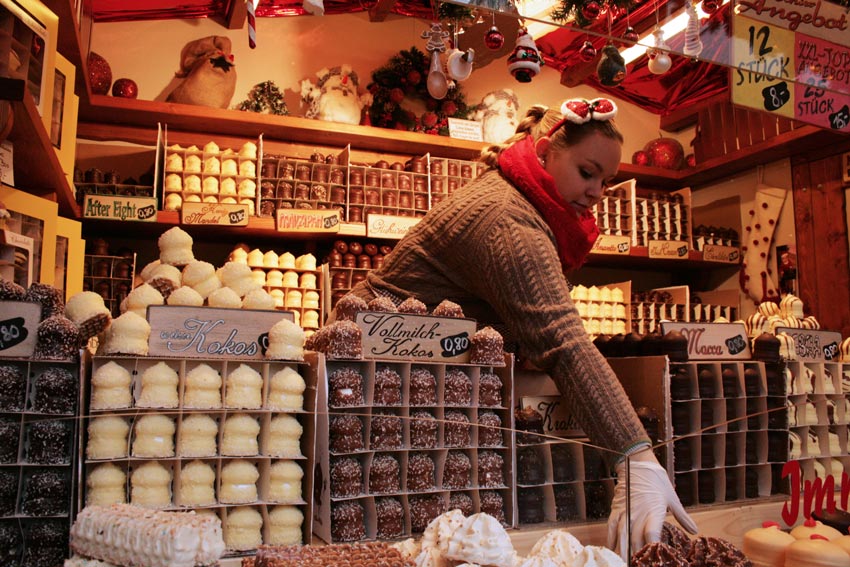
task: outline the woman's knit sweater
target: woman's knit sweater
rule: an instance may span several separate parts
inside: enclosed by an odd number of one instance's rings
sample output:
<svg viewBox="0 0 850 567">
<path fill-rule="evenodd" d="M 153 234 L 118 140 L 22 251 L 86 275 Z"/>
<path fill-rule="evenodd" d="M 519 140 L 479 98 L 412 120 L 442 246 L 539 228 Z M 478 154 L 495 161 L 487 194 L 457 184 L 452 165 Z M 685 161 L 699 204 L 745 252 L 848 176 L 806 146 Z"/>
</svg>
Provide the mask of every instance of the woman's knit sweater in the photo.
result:
<svg viewBox="0 0 850 567">
<path fill-rule="evenodd" d="M 557 253 L 554 235 L 542 217 L 522 194 L 496 170 L 486 173 L 437 206 L 400 241 L 378 270 L 373 271 L 352 292 L 368 301 L 377 295 L 389 297 L 398 303 L 412 295 L 432 308 L 446 298 L 463 306 L 465 314 L 482 324 L 503 323 L 530 361 L 553 377 L 570 410 L 593 442 L 612 451 L 625 452 L 648 440 L 644 430 L 614 373 L 590 340 L 572 301 Z"/>
</svg>

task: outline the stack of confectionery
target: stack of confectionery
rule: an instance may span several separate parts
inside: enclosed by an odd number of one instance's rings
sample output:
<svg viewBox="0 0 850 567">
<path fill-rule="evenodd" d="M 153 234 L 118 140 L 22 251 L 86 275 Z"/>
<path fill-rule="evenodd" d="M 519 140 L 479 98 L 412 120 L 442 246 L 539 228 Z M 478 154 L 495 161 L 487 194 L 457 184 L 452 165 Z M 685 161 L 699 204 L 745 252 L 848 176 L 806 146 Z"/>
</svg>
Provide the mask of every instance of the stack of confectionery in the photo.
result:
<svg viewBox="0 0 850 567">
<path fill-rule="evenodd" d="M 414 173 L 413 179 L 414 199 L 418 196 L 419 191 L 428 186 L 428 180 L 420 181 L 417 171 L 423 173 L 426 165 L 430 173 L 431 206 L 434 206 L 452 194 L 454 191 L 472 181 L 472 179 L 479 176 L 484 171 L 484 165 L 479 162 L 428 157 L 427 157 L 428 164 L 423 163 L 420 170 L 420 162 L 415 157 L 406 169 Z M 398 180 L 400 188 L 403 188 L 404 178 L 400 175 Z M 420 216 L 420 207 L 417 200 L 416 205 L 416 216 Z"/>
<path fill-rule="evenodd" d="M 692 292 L 690 296 L 690 322 L 729 322 L 737 319 L 738 315 L 738 307 L 734 305 L 724 305 L 717 302 L 704 301 L 702 297 L 699 293 Z"/>
<path fill-rule="evenodd" d="M 626 332 L 627 321 L 626 304 L 623 290 L 619 287 L 613 286 L 592 286 L 588 288 L 580 284 L 571 288 L 570 295 L 589 335 L 594 336 L 601 334 L 612 335 Z"/>
<path fill-rule="evenodd" d="M 379 245 L 374 243 L 368 242 L 336 240 L 325 261 L 328 265 L 330 274 L 332 295 L 331 297 L 332 307 L 355 285 L 366 278 L 366 274 L 371 270 L 380 268 L 383 264 L 385 257 L 393 250 L 392 246 L 384 244 Z"/>
<path fill-rule="evenodd" d="M 294 314 L 296 322 L 306 329 L 313 330 L 320 326 L 320 314 L 322 310 L 322 294 L 318 279 L 322 273 L 317 268 L 315 257 L 309 253 L 297 256 L 288 251 L 280 254 L 272 250 L 264 252 L 258 249 L 250 249 L 244 245 L 239 245 L 229 254 L 229 262 L 247 265 L 255 282 L 273 298 L 275 308 L 288 310 Z"/>
<path fill-rule="evenodd" d="M 782 530 L 777 522 L 765 521 L 762 526 L 748 530 L 743 537 L 743 552 L 753 565 L 768 567 L 782 567 L 794 565 L 825 565 L 846 566 L 850 565 L 850 537 L 846 531 L 847 527 L 846 514 L 839 511 L 835 514 L 830 514 L 824 511 L 824 515 L 828 515 L 835 520 L 844 515 L 839 521 L 828 524 L 811 518 L 803 520 L 790 530 Z"/>
<path fill-rule="evenodd" d="M 184 202 L 236 204 L 247 205 L 249 214 L 254 216 L 257 193 L 257 144 L 247 141 L 237 152 L 229 148 L 221 150 L 216 143 L 211 141 L 201 149 L 196 146 L 184 148 L 178 144 L 170 145 L 165 152 L 165 169 L 163 185 L 163 209 L 169 211 L 180 211 Z"/>
<path fill-rule="evenodd" d="M 689 209 L 684 192 L 669 193 L 661 193 L 652 191 L 643 196 L 636 196 L 635 200 L 633 246 L 648 246 L 650 241 L 690 241 L 689 232 Z"/>
<path fill-rule="evenodd" d="M 676 301 L 673 294 L 668 288 L 643 292 L 633 292 L 631 299 L 631 316 L 632 330 L 640 334 L 645 334 L 660 331 L 660 324 L 662 320 L 669 321 L 685 321 L 687 306 L 683 297 Z"/>
<path fill-rule="evenodd" d="M 432 519 L 447 509 L 458 508 L 467 513 L 485 511 L 507 523 L 512 522 L 511 463 L 510 436 L 504 434 L 511 427 L 511 390 L 509 369 L 505 369 L 501 336 L 491 337 L 493 330 L 477 332 L 473 338 L 473 363 L 449 365 L 435 363 L 371 361 L 360 359 L 359 328 L 351 319 L 358 311 L 368 309 L 421 314 L 427 312 L 425 305 L 411 298 L 397 307 L 381 299 L 368 304 L 351 295 L 341 300 L 336 309 L 341 319 L 319 330 L 307 343 L 327 354 L 325 395 L 318 397 L 328 405 L 317 410 L 320 430 L 327 430 L 327 450 L 318 450 L 323 477 L 330 479 L 321 514 L 328 519 L 328 531 L 319 535 L 333 542 L 350 542 L 373 538 L 392 539 L 423 531 Z M 463 317 L 461 307 L 446 300 L 431 312 L 437 316 Z"/>
<path fill-rule="evenodd" d="M 126 505 L 99 506 L 91 505 L 83 509 L 78 515 L 70 531 L 70 545 L 75 555 L 65 563 L 65 567 L 109 566 L 130 567 L 141 565 L 149 567 L 187 567 L 216 565 L 225 551 L 221 523 L 214 514 L 177 513 L 148 510 Z"/>
<path fill-rule="evenodd" d="M 597 225 L 602 235 L 623 236 L 632 237 L 631 193 L 634 182 L 630 181 L 607 189 L 601 200 L 592 208 L 592 212 L 596 218 Z"/>
<path fill-rule="evenodd" d="M 323 155 L 315 151 L 308 160 L 303 159 L 264 155 L 262 167 L 262 179 L 260 187 L 260 216 L 274 216 L 277 210 L 286 209 L 338 209 L 343 220 L 347 218 L 345 212 L 348 178 L 348 165 L 340 162 L 340 158 L 333 154 Z"/>
<path fill-rule="evenodd" d="M 77 435 L 76 419 L 80 386 L 80 364 L 78 360 L 81 332 L 75 321 L 66 317 L 66 309 L 60 291 L 50 286 L 36 283 L 25 289 L 11 282 L 0 280 L 0 298 L 4 301 L 23 301 L 39 304 L 42 321 L 38 324 L 35 351 L 30 358 L 0 358 L 0 549 L 4 564 L 21 565 L 58 565 L 66 558 L 74 489 L 75 450 Z M 98 316 L 109 317 L 100 295 L 91 293 L 99 302 Z"/>
<path fill-rule="evenodd" d="M 85 503 L 92 506 L 127 503 L 150 509 L 206 511 L 221 518 L 224 529 L 224 539 L 229 550 L 249 550 L 263 543 L 285 544 L 302 542 L 303 518 L 308 517 L 302 485 L 310 480 L 312 450 L 312 425 L 305 409 L 305 393 L 312 396 L 296 364 L 279 362 L 120 358 L 112 359 L 99 357 L 94 360 L 85 443 Z"/>
</svg>

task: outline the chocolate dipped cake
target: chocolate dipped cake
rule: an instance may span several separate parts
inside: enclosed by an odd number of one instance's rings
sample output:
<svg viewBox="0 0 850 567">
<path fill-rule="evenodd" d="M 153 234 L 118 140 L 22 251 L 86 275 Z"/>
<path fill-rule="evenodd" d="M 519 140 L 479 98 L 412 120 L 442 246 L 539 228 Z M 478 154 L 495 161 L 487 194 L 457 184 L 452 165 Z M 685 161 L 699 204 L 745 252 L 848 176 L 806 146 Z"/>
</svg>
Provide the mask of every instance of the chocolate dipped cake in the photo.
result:
<svg viewBox="0 0 850 567">
<path fill-rule="evenodd" d="M 81 342 L 80 332 L 77 326 L 63 315 L 56 315 L 45 319 L 38 324 L 36 346 L 32 357 L 38 360 L 74 360 L 78 355 Z"/>
<path fill-rule="evenodd" d="M 412 531 L 416 533 L 423 532 L 431 521 L 445 511 L 445 505 L 443 499 L 437 495 L 415 495 L 409 497 L 409 511 Z"/>
<path fill-rule="evenodd" d="M 686 362 L 688 359 L 688 340 L 680 331 L 671 330 L 664 335 L 661 342 L 662 348 L 662 353 L 667 355 L 671 362 Z"/>
<path fill-rule="evenodd" d="M 553 478 L 554 482 L 569 482 L 577 479 L 577 475 L 574 450 L 572 444 L 551 444 L 550 449 L 552 462 Z"/>
<path fill-rule="evenodd" d="M 363 484 L 363 473 L 362 466 L 359 460 L 351 457 L 331 458 L 330 473 L 330 488 L 332 497 L 347 497 L 356 496 L 361 493 Z"/>
<path fill-rule="evenodd" d="M 425 491 L 434 489 L 436 484 L 435 477 L 435 464 L 431 456 L 426 453 L 410 453 L 408 457 L 407 470 L 407 485 L 406 487 L 408 491 Z"/>
<path fill-rule="evenodd" d="M 30 423 L 28 431 L 28 444 L 26 452 L 26 461 L 31 463 L 52 465 L 70 463 L 71 457 L 72 431 L 71 422 L 54 420 L 41 420 Z"/>
<path fill-rule="evenodd" d="M 470 377 L 460 368 L 455 367 L 447 370 L 445 377 L 444 392 L 444 405 L 449 406 L 456 406 L 467 407 L 471 405 L 472 397 L 472 383 Z"/>
<path fill-rule="evenodd" d="M 504 340 L 501 334 L 491 327 L 486 327 L 477 331 L 470 339 L 470 363 L 481 365 L 504 365 Z"/>
<path fill-rule="evenodd" d="M 331 416 L 329 431 L 329 447 L 331 452 L 338 453 L 345 453 L 364 450 L 363 432 L 363 424 L 361 420 L 358 416 L 350 415 Z"/>
<path fill-rule="evenodd" d="M 721 377 L 724 397 L 729 398 L 737 397 L 741 395 L 739 385 L 738 373 L 735 369 L 726 367 L 722 370 Z"/>
<path fill-rule="evenodd" d="M 2 364 L 0 367 L 0 411 L 19 412 L 23 410 L 25 406 L 26 386 L 26 377 L 21 366 L 10 364 Z"/>
<path fill-rule="evenodd" d="M 18 460 L 18 452 L 20 437 L 21 427 L 19 419 L 4 416 L 0 418 L 0 464 L 15 464 Z"/>
<path fill-rule="evenodd" d="M 369 494 L 380 494 L 395 493 L 400 491 L 401 481 L 400 466 L 398 461 L 394 456 L 384 453 L 375 455 L 369 468 L 368 477 Z"/>
<path fill-rule="evenodd" d="M 436 419 L 432 413 L 426 410 L 416 410 L 411 413 L 409 431 L 411 448 L 434 448 L 437 446 L 438 434 L 438 425 Z"/>
<path fill-rule="evenodd" d="M 578 506 L 576 488 L 575 484 L 567 484 L 563 485 L 554 485 L 554 493 L 556 516 L 556 521 L 567 521 L 579 519 L 580 516 Z"/>
<path fill-rule="evenodd" d="M 488 490 L 484 490 L 479 493 L 479 501 L 480 511 L 494 517 L 501 523 L 506 524 L 504 500 L 502 496 L 498 491 Z"/>
<path fill-rule="evenodd" d="M 24 484 L 22 502 L 22 513 L 33 516 L 44 516 L 63 515 L 68 513 L 70 501 L 70 483 L 68 478 L 59 471 L 49 469 L 33 471 L 25 480 Z"/>
<path fill-rule="evenodd" d="M 489 450 L 483 450 L 478 453 L 477 466 L 477 470 L 478 486 L 490 488 L 500 487 L 504 486 L 504 475 L 503 471 L 504 465 L 504 459 L 499 453 Z"/>
<path fill-rule="evenodd" d="M 693 398 L 691 390 L 690 376 L 686 365 L 675 365 L 675 368 L 671 369 L 670 387 L 672 400 L 688 400 Z"/>
<path fill-rule="evenodd" d="M 63 564 L 68 547 L 68 528 L 65 522 L 58 520 L 41 520 L 32 523 L 26 533 L 24 542 L 25 552 L 22 565 L 36 567 L 48 567 Z"/>
<path fill-rule="evenodd" d="M 76 377 L 63 367 L 51 367 L 46 369 L 35 378 L 34 387 L 33 409 L 38 412 L 53 414 L 71 414 L 75 412 L 78 387 Z"/>
<path fill-rule="evenodd" d="M 444 317 L 461 318 L 465 317 L 462 307 L 456 303 L 446 299 L 445 299 L 435 307 L 432 313 L 433 316 Z"/>
<path fill-rule="evenodd" d="M 753 341 L 753 359 L 761 361 L 765 363 L 778 363 L 781 361 L 780 352 L 780 340 L 776 338 L 773 334 L 765 332 L 756 337 Z"/>
<path fill-rule="evenodd" d="M 467 415 L 461 411 L 457 410 L 447 410 L 444 416 L 443 439 L 443 446 L 448 447 L 468 447 L 471 443 L 471 427 L 469 419 Z"/>
<path fill-rule="evenodd" d="M 61 291 L 55 287 L 47 284 L 37 282 L 31 284 L 27 290 L 24 301 L 34 303 L 38 303 L 41 307 L 41 319 L 44 320 L 51 317 L 64 315 L 64 306 L 63 295 Z"/>
<path fill-rule="evenodd" d="M 443 488 L 450 489 L 462 489 L 471 486 L 471 472 L 472 466 L 468 455 L 461 451 L 449 451 L 446 457 L 443 467 L 442 484 Z"/>
<path fill-rule="evenodd" d="M 428 311 L 426 304 L 412 296 L 405 299 L 402 303 L 398 305 L 398 312 L 401 313 L 416 315 L 426 315 Z"/>
<path fill-rule="evenodd" d="M 478 447 L 498 447 L 503 446 L 502 421 L 499 415 L 491 411 L 481 411 L 478 415 Z"/>
<path fill-rule="evenodd" d="M 544 441 L 543 433 L 543 416 L 536 410 L 529 406 L 516 410 L 514 415 L 516 434 L 516 440 L 517 444 L 529 444 L 540 443 Z"/>
<path fill-rule="evenodd" d="M 497 375 L 491 372 L 482 372 L 479 378 L 479 391 L 478 402 L 480 407 L 498 407 L 502 405 L 502 381 Z"/>
<path fill-rule="evenodd" d="M 11 516 L 15 515 L 18 490 L 18 478 L 19 474 L 17 469 L 13 468 L 0 468 L 0 516 Z"/>
<path fill-rule="evenodd" d="M 537 446 L 530 446 L 528 447 L 519 447 L 517 450 L 517 483 L 524 485 L 539 485 L 545 483 L 544 464 L 541 452 L 542 448 Z"/>
<path fill-rule="evenodd" d="M 474 510 L 474 506 L 472 498 L 466 492 L 452 492 L 449 501 L 449 510 L 459 509 L 464 516 L 469 516 L 473 514 Z M 483 501 L 484 491 L 480 495 Z"/>
<path fill-rule="evenodd" d="M 689 439 L 686 438 L 674 441 L 673 451 L 674 455 L 674 471 L 685 471 L 690 470 L 693 466 L 691 444 Z"/>
<path fill-rule="evenodd" d="M 338 301 L 335 306 L 335 310 L 337 315 L 337 320 L 345 320 L 354 321 L 357 313 L 361 311 L 366 311 L 368 307 L 367 303 L 361 298 L 352 294 L 347 294 Z"/>
<path fill-rule="evenodd" d="M 521 487 L 517 489 L 517 506 L 519 514 L 519 524 L 527 524 L 540 523 L 544 521 L 544 512 L 543 508 L 544 502 L 542 488 L 536 487 L 527 488 Z"/>
<path fill-rule="evenodd" d="M 402 402 L 402 381 L 400 375 L 390 367 L 384 366 L 376 370 L 374 381 L 374 390 L 373 405 L 380 406 L 399 406 Z"/>
<path fill-rule="evenodd" d="M 334 370 L 328 377 L 329 397 L 328 402 L 330 406 L 335 408 L 340 407 L 360 406 L 364 405 L 363 386 L 363 375 L 356 369 L 348 366 Z"/>
<path fill-rule="evenodd" d="M 376 534 L 376 538 L 384 540 L 397 538 L 403 535 L 404 529 L 404 511 L 400 501 L 396 498 L 389 497 L 377 498 L 375 504 L 376 523 L 377 527 Z"/>
<path fill-rule="evenodd" d="M 23 540 L 21 528 L 17 520 L 9 520 L 5 521 L 0 521 L 0 551 L 0 565 L 7 567 L 17 566 L 23 545 Z"/>
<path fill-rule="evenodd" d="M 401 448 L 403 444 L 402 429 L 402 421 L 400 417 L 391 413 L 377 412 L 371 416 L 370 439 L 370 450 L 393 449 Z"/>
<path fill-rule="evenodd" d="M 708 368 L 702 368 L 698 373 L 697 377 L 698 383 L 698 387 L 700 398 L 706 399 L 707 398 L 715 398 L 717 393 L 715 385 L 715 376 L 713 371 Z"/>
<path fill-rule="evenodd" d="M 605 483 L 597 481 L 593 481 L 584 483 L 586 510 L 586 515 L 588 519 L 599 519 L 606 518 L 610 513 L 610 506 L 611 498 Z"/>
<path fill-rule="evenodd" d="M 664 543 L 660 542 L 651 542 L 646 544 L 638 550 L 632 555 L 630 564 L 634 567 L 654 567 L 658 566 L 671 567 L 691 567 L 689 561 L 683 554 Z"/>
<path fill-rule="evenodd" d="M 410 406 L 434 406 L 437 402 L 437 389 L 436 378 L 428 369 L 419 367 L 411 370 L 409 390 L 410 402 Z"/>
<path fill-rule="evenodd" d="M 331 539 L 335 542 L 349 542 L 362 540 L 366 537 L 365 516 L 363 507 L 359 501 L 346 501 L 332 504 L 331 521 Z"/>
</svg>

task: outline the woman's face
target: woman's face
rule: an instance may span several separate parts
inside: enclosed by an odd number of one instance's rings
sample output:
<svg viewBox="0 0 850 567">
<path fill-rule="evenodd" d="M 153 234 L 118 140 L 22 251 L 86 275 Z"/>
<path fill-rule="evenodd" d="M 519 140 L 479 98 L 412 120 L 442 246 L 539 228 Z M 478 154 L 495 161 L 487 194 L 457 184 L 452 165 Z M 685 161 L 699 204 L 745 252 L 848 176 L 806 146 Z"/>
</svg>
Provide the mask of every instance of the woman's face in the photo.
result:
<svg viewBox="0 0 850 567">
<path fill-rule="evenodd" d="M 543 158 L 546 171 L 553 176 L 558 194 L 581 215 L 601 200 L 603 191 L 612 181 L 619 167 L 622 150 L 621 145 L 617 140 L 610 138 L 599 132 L 592 132 L 577 144 L 564 149 L 557 149 L 551 146 L 547 137 L 540 139 L 537 145 L 537 155 Z"/>
</svg>

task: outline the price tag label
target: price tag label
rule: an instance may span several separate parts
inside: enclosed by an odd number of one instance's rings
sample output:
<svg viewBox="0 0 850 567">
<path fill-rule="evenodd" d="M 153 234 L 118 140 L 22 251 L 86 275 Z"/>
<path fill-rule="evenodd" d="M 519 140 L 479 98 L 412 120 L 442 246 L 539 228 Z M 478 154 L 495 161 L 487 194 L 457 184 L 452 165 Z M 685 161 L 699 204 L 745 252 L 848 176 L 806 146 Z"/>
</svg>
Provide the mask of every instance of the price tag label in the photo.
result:
<svg viewBox="0 0 850 567">
<path fill-rule="evenodd" d="M 415 217 L 406 217 L 390 215 L 372 214 L 368 214 L 366 222 L 366 236 L 372 238 L 401 239 L 414 226 L 422 219 Z"/>
<path fill-rule="evenodd" d="M 85 218 L 143 222 L 155 222 L 157 217 L 157 209 L 156 200 L 152 198 L 97 195 L 86 195 L 84 203 L 83 213 Z"/>
<path fill-rule="evenodd" d="M 650 240 L 648 244 L 648 257 L 658 259 L 674 259 L 683 260 L 688 258 L 689 246 L 686 241 L 662 241 Z"/>
<path fill-rule="evenodd" d="M 696 360 L 750 359 L 751 355 L 745 327 L 740 323 L 692 323 L 670 322 L 661 322 L 662 333 L 666 333 L 672 330 L 678 331 L 684 335 L 688 342 L 688 359 Z"/>
<path fill-rule="evenodd" d="M 279 232 L 318 233 L 337 233 L 340 229 L 341 218 L 338 210 L 277 209 L 277 222 L 276 227 Z"/>
<path fill-rule="evenodd" d="M 591 253 L 607 254 L 614 255 L 628 255 L 631 250 L 631 239 L 627 236 L 605 235 L 600 235 L 597 239 L 592 248 Z"/>
<path fill-rule="evenodd" d="M 785 327 L 777 327 L 776 333 L 784 332 L 793 338 L 795 342 L 795 349 L 798 360 L 806 362 L 833 361 L 839 357 L 840 353 L 841 334 L 835 331 L 815 330 Z"/>
<path fill-rule="evenodd" d="M 248 223 L 248 209 L 246 205 L 238 204 L 203 203 L 183 203 L 181 214 L 181 223 L 188 225 L 208 225 L 231 226 L 246 226 Z"/>
<path fill-rule="evenodd" d="M 470 337 L 475 333 L 476 325 L 475 320 L 447 317 L 440 317 L 378 312 L 361 312 L 356 315 L 355 321 L 362 331 L 362 348 L 364 358 L 392 359 L 464 363 L 469 361 Z"/>
<path fill-rule="evenodd" d="M 36 331 L 40 320 L 41 310 L 40 304 L 23 302 L 0 301 L 0 312 L 2 316 L 0 323 L 0 355 L 10 357 L 27 357 L 31 356 L 35 348 L 37 336 Z"/>
<path fill-rule="evenodd" d="M 736 15 L 734 19 L 732 50 L 732 102 L 744 106 L 770 112 L 791 118 L 794 116 L 793 81 L 796 74 L 794 54 L 794 32 L 754 20 Z"/>
<path fill-rule="evenodd" d="M 739 263 L 741 258 L 740 250 L 736 247 L 714 245 L 706 244 L 703 249 L 703 260 L 708 261 L 736 264 Z"/>
</svg>

